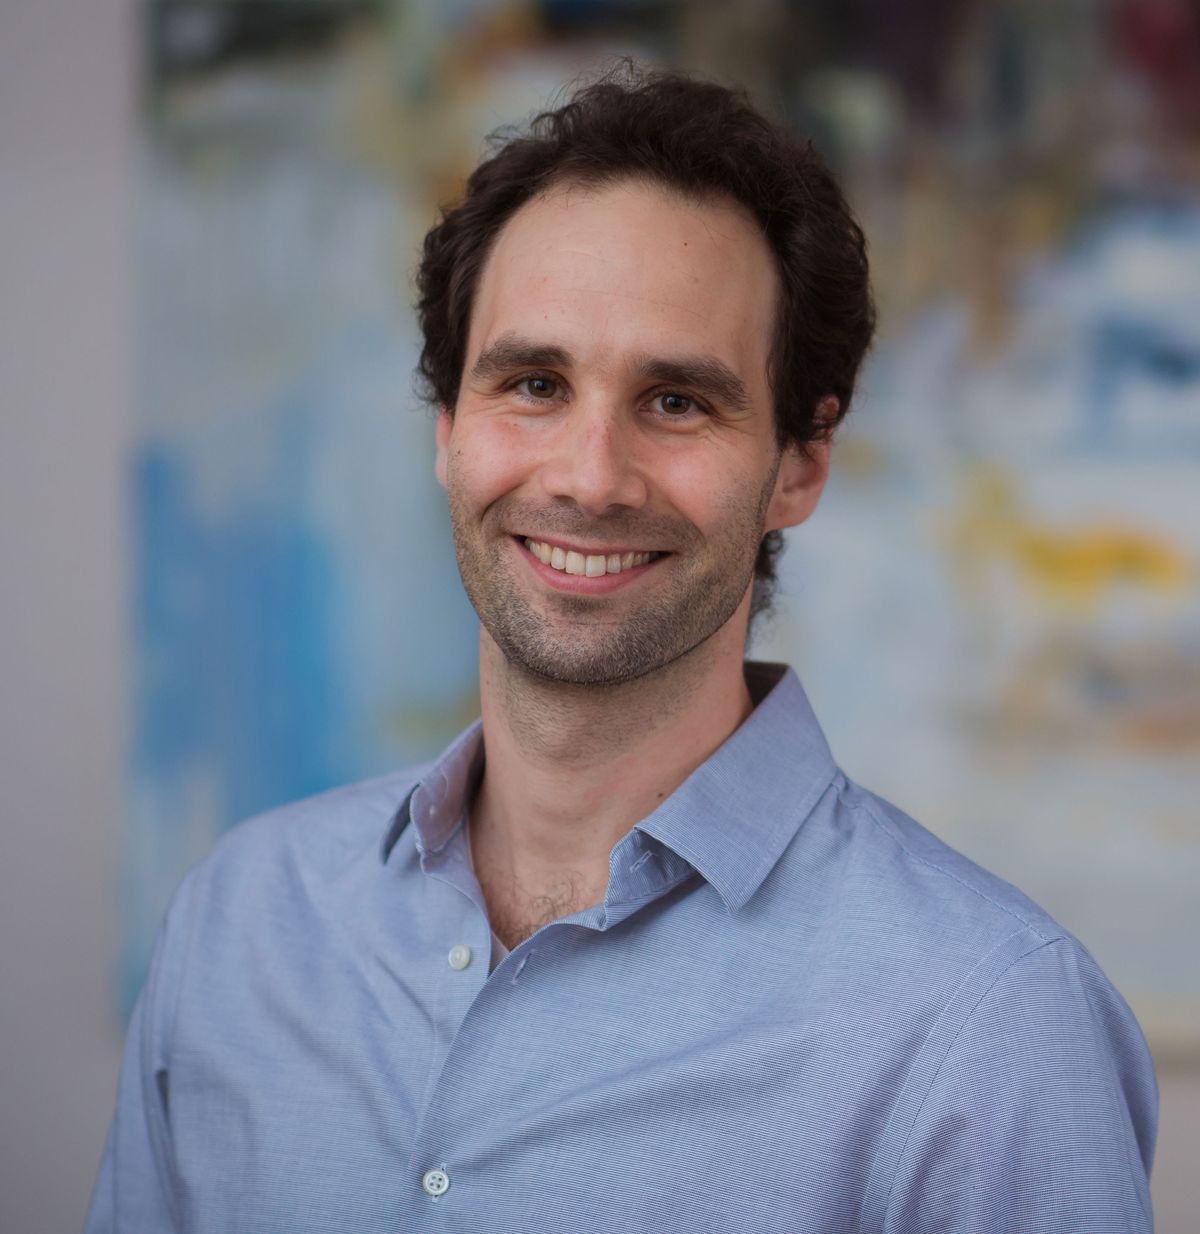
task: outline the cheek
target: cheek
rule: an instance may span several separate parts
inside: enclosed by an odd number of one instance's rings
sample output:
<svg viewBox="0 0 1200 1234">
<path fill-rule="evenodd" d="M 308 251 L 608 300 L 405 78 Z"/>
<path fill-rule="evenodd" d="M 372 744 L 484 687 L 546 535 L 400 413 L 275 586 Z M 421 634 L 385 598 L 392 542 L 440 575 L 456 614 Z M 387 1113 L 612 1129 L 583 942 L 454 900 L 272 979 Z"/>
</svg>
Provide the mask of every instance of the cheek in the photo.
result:
<svg viewBox="0 0 1200 1234">
<path fill-rule="evenodd" d="M 655 473 L 657 485 L 681 514 L 697 526 L 719 529 L 733 519 L 743 519 L 757 515 L 769 475 L 768 469 L 758 467 L 743 452 L 722 448 L 716 443 L 704 443 L 703 447 L 675 453 L 668 452 L 658 460 Z"/>
<path fill-rule="evenodd" d="M 517 427 L 496 421 L 457 435 L 450 441 L 447 456 L 448 484 L 458 495 L 478 507 L 485 507 L 520 485 L 528 476 L 532 463 L 528 443 Z"/>
</svg>

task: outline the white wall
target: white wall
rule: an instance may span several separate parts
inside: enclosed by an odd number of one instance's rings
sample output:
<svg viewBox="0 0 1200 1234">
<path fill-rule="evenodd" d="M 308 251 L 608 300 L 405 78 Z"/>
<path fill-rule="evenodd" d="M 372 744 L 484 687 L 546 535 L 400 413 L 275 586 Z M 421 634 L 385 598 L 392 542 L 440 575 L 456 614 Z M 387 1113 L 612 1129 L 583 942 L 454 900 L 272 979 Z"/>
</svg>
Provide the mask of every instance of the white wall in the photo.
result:
<svg viewBox="0 0 1200 1234">
<path fill-rule="evenodd" d="M 124 480 L 132 417 L 132 135 L 136 72 L 131 0 L 0 0 L 0 804 L 0 1229 L 6 1234 L 60 1234 L 80 1227 L 112 1105 L 119 1051 L 113 996 L 117 931 L 116 877 L 126 723 L 128 561 Z M 1194 1161 L 1200 1142 L 1200 1073 L 1163 1074 L 1163 1127 L 1155 1185 L 1160 1234 L 1190 1234 L 1200 1226 L 1200 1187 Z"/>
<path fill-rule="evenodd" d="M 115 876 L 124 729 L 126 563 L 122 480 L 130 420 L 130 118 L 135 78 L 126 0 L 0 0 L 0 804 L 0 1228 L 8 1234 L 56 1234 L 80 1228 L 113 1100 L 119 1045 L 112 995 L 116 939 Z"/>
</svg>

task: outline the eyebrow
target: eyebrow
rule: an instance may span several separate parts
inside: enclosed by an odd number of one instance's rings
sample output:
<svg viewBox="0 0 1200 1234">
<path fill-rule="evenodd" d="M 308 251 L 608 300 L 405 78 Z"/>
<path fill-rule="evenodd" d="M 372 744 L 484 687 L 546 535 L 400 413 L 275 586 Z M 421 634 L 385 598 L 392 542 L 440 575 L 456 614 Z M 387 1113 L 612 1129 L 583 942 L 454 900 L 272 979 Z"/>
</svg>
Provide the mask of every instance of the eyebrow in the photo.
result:
<svg viewBox="0 0 1200 1234">
<path fill-rule="evenodd" d="M 543 367 L 566 368 L 571 364 L 570 354 L 563 348 L 552 345 L 540 344 L 509 334 L 501 336 L 481 352 L 471 369 L 471 376 L 477 380 L 484 380 L 498 376 L 517 368 L 530 368 Z"/>
<path fill-rule="evenodd" d="M 659 357 L 643 354 L 632 359 L 629 370 L 636 376 L 692 389 L 716 402 L 738 411 L 749 411 L 752 401 L 745 384 L 728 365 L 710 356 Z M 519 368 L 569 368 L 574 360 L 566 349 L 552 344 L 542 344 L 511 334 L 501 336 L 481 352 L 470 370 L 474 380 L 487 380 Z"/>
</svg>

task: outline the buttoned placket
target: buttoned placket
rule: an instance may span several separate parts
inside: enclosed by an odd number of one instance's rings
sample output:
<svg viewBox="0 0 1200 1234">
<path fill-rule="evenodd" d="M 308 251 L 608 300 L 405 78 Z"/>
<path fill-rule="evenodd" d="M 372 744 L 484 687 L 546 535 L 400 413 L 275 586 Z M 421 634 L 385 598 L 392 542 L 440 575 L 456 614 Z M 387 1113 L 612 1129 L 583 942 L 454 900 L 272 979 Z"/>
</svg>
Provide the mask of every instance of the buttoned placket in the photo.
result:
<svg viewBox="0 0 1200 1234">
<path fill-rule="evenodd" d="M 458 910 L 441 954 L 434 962 L 440 966 L 439 995 L 446 1013 L 438 1018 L 446 1029 L 439 1038 L 412 1146 L 410 1169 L 421 1198 L 413 1215 L 418 1223 L 422 1203 L 431 1207 L 455 1203 L 455 1192 L 469 1194 L 470 1180 L 455 1169 L 453 1132 L 442 1124 L 440 1094 L 460 1087 L 472 1070 L 465 1061 L 487 1036 L 485 1026 L 493 1014 L 504 1020 L 512 1015 L 512 998 L 521 998 L 532 968 L 540 978 L 559 961 L 565 930 L 585 928 L 601 934 L 641 906 L 692 875 L 691 866 L 636 829 L 616 845 L 611 856 L 609 881 L 605 902 L 548 925 L 514 949 L 489 976 L 490 925 L 481 889 L 472 867 L 463 823 L 437 851 L 421 852 L 422 873 L 457 892 Z M 479 1031 L 462 1040 L 468 1021 Z"/>
<path fill-rule="evenodd" d="M 437 920 L 445 922 L 446 934 L 435 943 L 436 950 L 426 961 L 434 970 L 427 976 L 435 993 L 433 1003 L 436 1035 L 425 1092 L 420 1103 L 409 1168 L 426 1204 L 441 1202 L 451 1191 L 453 1180 L 450 1163 L 440 1155 L 432 1156 L 423 1150 L 422 1130 L 428 1121 L 446 1060 L 464 1020 L 488 979 L 491 932 L 482 895 L 470 865 L 465 839 L 460 825 L 437 848 L 425 849 L 416 833 L 411 836 L 417 847 L 422 875 L 441 885 L 447 895 Z M 441 779 L 441 797 L 428 812 L 435 822 L 437 809 L 444 801 L 445 779 Z"/>
<path fill-rule="evenodd" d="M 729 809 L 733 828 L 697 833 L 691 825 L 698 803 L 685 797 L 666 802 L 612 849 L 604 903 L 551 923 L 518 946 L 489 974 L 491 931 L 483 895 L 470 860 L 461 812 L 482 759 L 479 728 L 468 730 L 413 792 L 394 817 L 384 843 L 384 856 L 405 830 L 412 857 L 407 868 L 425 884 L 420 893 L 423 985 L 429 996 L 427 1008 L 435 1029 L 426 1078 L 409 1127 L 404 1228 L 414 1232 L 460 1228 L 483 1219 L 493 1198 L 480 1192 L 481 1172 L 489 1174 L 488 1187 L 495 1187 L 503 1137 L 493 1144 L 487 1139 L 521 1110 L 489 1111 L 480 1143 L 480 1116 L 490 1099 L 507 1087 L 495 1070 L 498 1058 L 507 1061 L 514 1084 L 521 1085 L 523 1048 L 536 1034 L 536 1026 L 561 1013 L 579 965 L 608 961 L 590 949 L 605 946 L 604 934 L 688 883 L 721 897 L 727 911 L 736 912 L 778 854 L 742 842 L 746 822 L 740 801 L 730 801 L 717 781 L 718 815 Z M 834 767 L 823 747 L 813 754 L 814 775 L 805 779 L 813 798 L 826 789 Z M 808 815 L 811 800 L 789 805 L 796 818 Z M 611 945 L 628 951 L 631 936 L 628 928 Z"/>
<path fill-rule="evenodd" d="M 460 826 L 439 849 L 421 853 L 421 869 L 425 875 L 443 884 L 457 893 L 454 912 L 442 942 L 440 989 L 444 992 L 445 1002 L 455 1008 L 456 1014 L 448 1018 L 457 1026 L 488 977 L 491 931 L 482 892 L 471 868 L 463 832 Z"/>
</svg>

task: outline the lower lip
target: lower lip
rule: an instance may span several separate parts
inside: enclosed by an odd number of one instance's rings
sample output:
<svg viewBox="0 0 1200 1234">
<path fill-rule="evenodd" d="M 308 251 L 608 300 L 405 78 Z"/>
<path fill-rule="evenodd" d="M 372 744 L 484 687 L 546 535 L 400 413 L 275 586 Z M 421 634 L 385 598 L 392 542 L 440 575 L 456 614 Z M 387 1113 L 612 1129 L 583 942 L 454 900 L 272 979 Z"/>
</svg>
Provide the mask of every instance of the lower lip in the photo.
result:
<svg viewBox="0 0 1200 1234">
<path fill-rule="evenodd" d="M 633 566 L 615 573 L 592 577 L 570 574 L 555 569 L 544 563 L 526 547 L 522 539 L 514 538 L 513 542 L 534 571 L 549 585 L 560 591 L 583 595 L 605 595 L 630 584 L 655 567 L 664 557 L 659 557 L 639 566 Z"/>
</svg>

